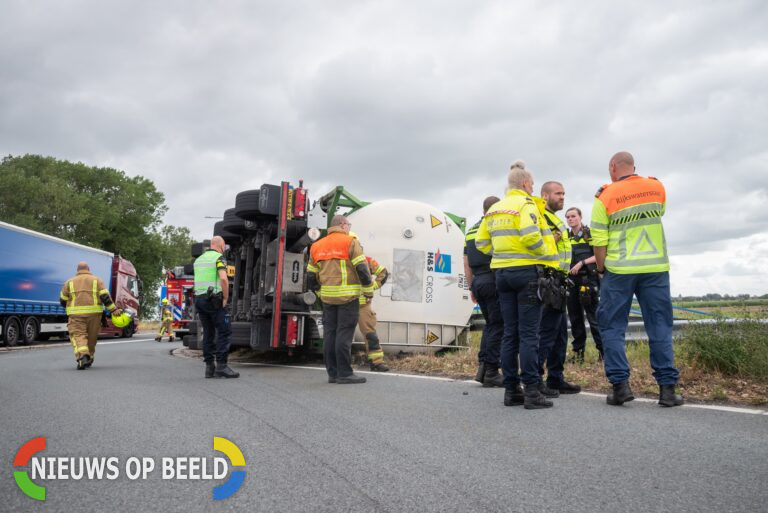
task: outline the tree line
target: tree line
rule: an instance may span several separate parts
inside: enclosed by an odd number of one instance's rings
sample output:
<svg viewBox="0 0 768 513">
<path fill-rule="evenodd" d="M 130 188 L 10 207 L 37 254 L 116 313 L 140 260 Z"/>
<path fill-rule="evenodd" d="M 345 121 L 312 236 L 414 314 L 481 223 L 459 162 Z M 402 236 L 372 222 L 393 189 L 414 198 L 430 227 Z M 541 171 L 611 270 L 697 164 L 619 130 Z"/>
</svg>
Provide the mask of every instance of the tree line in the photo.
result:
<svg viewBox="0 0 768 513">
<path fill-rule="evenodd" d="M 143 315 L 152 315 L 158 299 L 157 290 L 163 278 L 163 271 L 189 262 L 192 239 L 188 228 L 162 224 L 162 217 L 167 211 L 164 194 L 158 190 L 152 181 L 141 176 L 129 177 L 121 170 L 105 167 L 95 167 L 39 155 L 9 156 L 0 161 L 0 220 L 8 223 L 123 256 L 133 263 L 143 284 L 141 303 Z"/>
</svg>

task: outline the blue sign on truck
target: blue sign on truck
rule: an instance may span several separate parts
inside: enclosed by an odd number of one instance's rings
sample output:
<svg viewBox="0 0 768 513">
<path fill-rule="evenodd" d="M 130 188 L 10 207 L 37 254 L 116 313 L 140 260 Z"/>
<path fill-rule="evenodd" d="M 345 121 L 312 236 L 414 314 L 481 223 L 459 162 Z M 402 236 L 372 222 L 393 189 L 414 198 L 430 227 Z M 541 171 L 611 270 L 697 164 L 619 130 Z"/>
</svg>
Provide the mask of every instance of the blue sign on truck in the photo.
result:
<svg viewBox="0 0 768 513">
<path fill-rule="evenodd" d="M 88 263 L 92 272 L 106 283 L 117 306 L 121 308 L 130 308 L 138 312 L 139 283 L 134 266 L 127 260 L 108 252 L 67 241 L 6 223 L 0 222 L 0 334 L 5 345 L 13 345 L 47 339 L 53 335 L 65 333 L 67 319 L 65 309 L 59 304 L 59 295 L 64 282 L 76 274 L 76 265 L 83 260 Z M 133 324 L 123 329 L 117 329 L 109 321 L 102 331 L 103 335 L 131 336 L 137 327 Z"/>
</svg>

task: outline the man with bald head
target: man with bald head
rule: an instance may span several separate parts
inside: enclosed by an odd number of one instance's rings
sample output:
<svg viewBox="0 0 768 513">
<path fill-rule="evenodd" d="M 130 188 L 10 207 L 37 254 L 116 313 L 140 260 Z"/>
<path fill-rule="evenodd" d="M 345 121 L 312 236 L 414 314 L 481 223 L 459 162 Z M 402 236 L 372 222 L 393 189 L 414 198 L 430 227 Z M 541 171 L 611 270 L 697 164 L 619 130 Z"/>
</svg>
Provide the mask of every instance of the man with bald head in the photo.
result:
<svg viewBox="0 0 768 513">
<path fill-rule="evenodd" d="M 629 152 L 617 152 L 610 160 L 608 168 L 612 183 L 601 187 L 597 192 L 592 211 L 592 240 L 598 273 L 603 275 L 597 314 L 599 329 L 603 339 L 605 373 L 614 390 L 606 398 L 607 404 L 619 406 L 634 399 L 629 383 L 630 371 L 625 348 L 625 334 L 633 296 L 637 296 L 649 341 L 650 361 L 659 389 L 659 405 L 670 407 L 683 404 L 683 398 L 675 393 L 679 372 L 675 367 L 672 334 L 673 321 L 669 277 L 669 262 L 665 238 L 661 220 L 666 208 L 666 193 L 662 184 L 654 177 L 641 177 L 635 173 L 635 160 Z"/>
<path fill-rule="evenodd" d="M 230 318 L 227 308 L 229 296 L 229 285 L 224 257 L 225 243 L 222 237 L 216 235 L 211 239 L 210 248 L 194 261 L 194 283 L 195 303 L 196 311 L 204 328 L 203 353 L 206 368 L 205 373 L 205 378 L 238 378 L 240 374 L 234 371 L 227 365 L 231 335 Z M 216 342 L 214 347 L 214 338 Z"/>
<path fill-rule="evenodd" d="M 116 307 L 103 281 L 91 273 L 89 266 L 85 261 L 77 264 L 77 274 L 66 282 L 60 291 L 60 304 L 66 308 L 68 319 L 68 330 L 76 361 L 78 370 L 88 369 L 93 364 L 98 336 L 101 328 L 102 314 L 105 308 L 113 314 L 120 315 L 121 310 Z"/>
</svg>

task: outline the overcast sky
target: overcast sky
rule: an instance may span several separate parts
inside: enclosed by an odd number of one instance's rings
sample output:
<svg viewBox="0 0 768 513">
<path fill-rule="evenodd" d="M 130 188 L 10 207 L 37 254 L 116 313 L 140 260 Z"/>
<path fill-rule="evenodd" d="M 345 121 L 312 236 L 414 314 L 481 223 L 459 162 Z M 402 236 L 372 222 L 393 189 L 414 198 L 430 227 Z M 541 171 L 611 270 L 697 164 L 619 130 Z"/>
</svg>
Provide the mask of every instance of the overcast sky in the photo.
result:
<svg viewBox="0 0 768 513">
<path fill-rule="evenodd" d="M 764 216 L 768 185 L 768 1 L 615 2 L 473 1 L 165 1 L 2 1 L 0 11 L 0 154 L 33 153 L 119 169 L 152 179 L 166 195 L 168 224 L 189 226 L 197 238 L 209 237 L 214 217 L 233 205 L 236 192 L 302 177 L 314 198 L 339 184 L 368 201 L 392 198 L 418 199 L 476 221 L 485 195 L 503 195 L 507 171 L 514 160 L 524 159 L 539 185 L 548 179 L 562 181 L 566 189 L 566 207 L 580 206 L 588 219 L 595 190 L 608 181 L 607 160 L 623 148 L 635 154 L 638 173 L 658 177 L 668 189 L 668 212 L 664 220 L 672 263 L 672 294 L 768 293 L 768 232 Z"/>
</svg>

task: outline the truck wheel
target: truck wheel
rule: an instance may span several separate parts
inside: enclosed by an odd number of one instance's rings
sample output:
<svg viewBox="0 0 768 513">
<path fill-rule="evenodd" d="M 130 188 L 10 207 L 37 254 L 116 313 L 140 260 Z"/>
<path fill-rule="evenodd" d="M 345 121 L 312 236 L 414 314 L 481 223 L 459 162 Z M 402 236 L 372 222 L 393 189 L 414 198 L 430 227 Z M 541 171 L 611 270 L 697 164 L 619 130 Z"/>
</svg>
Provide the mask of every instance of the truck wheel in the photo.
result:
<svg viewBox="0 0 768 513">
<path fill-rule="evenodd" d="M 235 208 L 227 209 L 224 213 L 221 227 L 222 229 L 234 234 L 239 234 L 245 232 L 245 224 L 244 220 L 238 217 L 235 213 Z"/>
<path fill-rule="evenodd" d="M 188 264 L 184 264 L 183 269 L 184 275 L 194 275 L 194 266 L 193 262 Z"/>
<path fill-rule="evenodd" d="M 135 332 L 135 326 L 133 322 L 132 323 L 125 327 L 122 331 L 121 338 L 131 338 Z"/>
<path fill-rule="evenodd" d="M 196 258 L 202 255 L 204 251 L 204 248 L 202 243 L 195 243 L 191 245 L 191 257 Z"/>
<path fill-rule="evenodd" d="M 9 317 L 5 322 L 3 328 L 3 337 L 6 345 L 10 347 L 16 346 L 22 338 L 21 323 L 17 317 Z"/>
<path fill-rule="evenodd" d="M 243 191 L 236 195 L 236 199 L 234 212 L 239 218 L 252 221 L 256 221 L 260 219 L 265 219 L 274 218 L 274 216 L 263 214 L 259 209 L 259 205 L 260 189 L 252 190 Z"/>
<path fill-rule="evenodd" d="M 216 236 L 220 236 L 224 239 L 227 244 L 234 245 L 239 244 L 241 240 L 240 236 L 223 228 L 224 221 L 219 221 L 214 224 L 213 235 Z"/>
<path fill-rule="evenodd" d="M 24 345 L 30 345 L 35 342 L 39 334 L 39 324 L 36 318 L 32 317 L 28 317 L 24 319 L 22 331 L 22 337 Z"/>
</svg>

